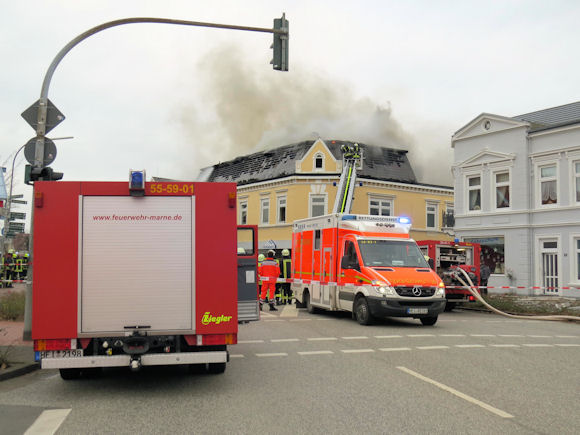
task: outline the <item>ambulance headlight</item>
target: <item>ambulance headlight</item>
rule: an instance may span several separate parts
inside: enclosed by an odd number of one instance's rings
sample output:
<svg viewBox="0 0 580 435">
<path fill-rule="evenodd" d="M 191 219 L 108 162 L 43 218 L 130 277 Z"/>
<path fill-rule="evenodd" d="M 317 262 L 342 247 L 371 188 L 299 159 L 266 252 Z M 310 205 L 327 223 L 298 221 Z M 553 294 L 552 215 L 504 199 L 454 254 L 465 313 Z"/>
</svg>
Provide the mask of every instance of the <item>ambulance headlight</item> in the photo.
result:
<svg viewBox="0 0 580 435">
<path fill-rule="evenodd" d="M 443 283 L 440 283 L 436 291 L 434 296 L 444 298 L 445 296 L 445 288 Z"/>
<path fill-rule="evenodd" d="M 395 288 L 388 286 L 384 285 L 386 286 L 381 286 L 377 288 L 377 292 L 383 296 L 387 297 L 388 296 L 395 296 L 396 294 Z"/>
</svg>

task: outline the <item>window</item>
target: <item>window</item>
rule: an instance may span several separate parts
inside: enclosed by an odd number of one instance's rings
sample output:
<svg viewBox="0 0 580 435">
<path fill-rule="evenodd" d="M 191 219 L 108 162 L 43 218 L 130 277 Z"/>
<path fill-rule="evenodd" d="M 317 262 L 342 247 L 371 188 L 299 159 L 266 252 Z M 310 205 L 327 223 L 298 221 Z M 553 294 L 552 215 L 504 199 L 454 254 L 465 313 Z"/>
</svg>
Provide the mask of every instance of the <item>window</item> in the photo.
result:
<svg viewBox="0 0 580 435">
<path fill-rule="evenodd" d="M 239 218 L 238 220 L 240 225 L 246 225 L 247 223 L 247 215 L 248 205 L 247 201 L 240 201 L 239 204 Z"/>
<path fill-rule="evenodd" d="M 324 169 L 324 158 L 322 154 L 318 153 L 314 156 L 314 170 L 316 171 L 320 171 Z"/>
<path fill-rule="evenodd" d="M 355 244 L 351 241 L 347 241 L 346 240 L 344 249 L 344 253 L 343 255 L 347 258 L 346 263 L 352 267 L 359 268 L 359 264 L 358 257 L 356 251 Z"/>
<path fill-rule="evenodd" d="M 548 165 L 539 167 L 540 187 L 540 197 L 542 205 L 557 204 L 557 168 L 555 164 Z"/>
<path fill-rule="evenodd" d="M 495 188 L 495 194 L 496 198 L 495 200 L 496 208 L 506 208 L 510 207 L 510 175 L 507 171 L 505 172 L 499 172 L 494 174 Z"/>
<path fill-rule="evenodd" d="M 574 162 L 574 166 L 575 196 L 575 200 L 578 204 L 580 201 L 580 162 Z"/>
<path fill-rule="evenodd" d="M 436 229 L 438 224 L 437 220 L 438 212 L 438 205 L 433 203 L 427 203 L 426 208 L 426 228 L 431 229 Z"/>
<path fill-rule="evenodd" d="M 326 214 L 326 195 L 316 194 L 310 194 L 310 217 L 322 216 Z"/>
<path fill-rule="evenodd" d="M 369 214 L 379 216 L 393 216 L 393 199 L 385 199 L 374 197 L 370 197 L 369 202 Z"/>
<path fill-rule="evenodd" d="M 580 237 L 575 239 L 575 277 L 577 282 L 580 282 Z"/>
<path fill-rule="evenodd" d="M 486 264 L 489 267 L 492 274 L 504 274 L 505 270 L 504 243 L 504 237 L 466 238 L 464 238 L 464 242 L 479 243 L 481 246 L 481 252 L 482 262 Z"/>
<path fill-rule="evenodd" d="M 269 222 L 269 198 L 262 198 L 261 201 L 261 212 L 260 217 L 261 215 L 260 223 L 263 224 L 268 224 Z"/>
<path fill-rule="evenodd" d="M 481 178 L 479 175 L 477 176 L 468 177 L 468 211 L 477 211 L 481 210 Z"/>
<path fill-rule="evenodd" d="M 286 221 L 286 196 L 280 196 L 278 197 L 277 198 L 277 222 L 280 223 L 285 223 Z"/>
</svg>

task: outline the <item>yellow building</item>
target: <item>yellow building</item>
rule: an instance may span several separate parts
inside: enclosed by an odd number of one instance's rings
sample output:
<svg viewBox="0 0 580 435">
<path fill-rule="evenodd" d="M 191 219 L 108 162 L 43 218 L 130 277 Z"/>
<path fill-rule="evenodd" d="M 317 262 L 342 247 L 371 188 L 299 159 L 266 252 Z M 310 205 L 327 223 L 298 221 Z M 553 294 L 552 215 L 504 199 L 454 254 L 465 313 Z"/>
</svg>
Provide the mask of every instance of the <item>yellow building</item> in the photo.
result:
<svg viewBox="0 0 580 435">
<path fill-rule="evenodd" d="M 334 203 L 343 163 L 341 145 L 353 143 L 338 140 L 326 141 L 319 139 L 280 147 L 275 149 L 244 156 L 203 169 L 200 175 L 200 181 L 236 182 L 238 186 L 238 223 L 259 225 L 259 250 L 291 248 L 292 223 L 296 220 L 331 213 Z M 453 187 L 418 184 L 405 151 L 363 144 L 359 144 L 362 154 L 362 167 L 357 170 L 357 176 L 351 212 L 357 214 L 404 216 L 410 217 L 412 222 L 411 237 L 417 240 L 454 240 L 442 230 L 444 213 L 453 213 Z"/>
</svg>

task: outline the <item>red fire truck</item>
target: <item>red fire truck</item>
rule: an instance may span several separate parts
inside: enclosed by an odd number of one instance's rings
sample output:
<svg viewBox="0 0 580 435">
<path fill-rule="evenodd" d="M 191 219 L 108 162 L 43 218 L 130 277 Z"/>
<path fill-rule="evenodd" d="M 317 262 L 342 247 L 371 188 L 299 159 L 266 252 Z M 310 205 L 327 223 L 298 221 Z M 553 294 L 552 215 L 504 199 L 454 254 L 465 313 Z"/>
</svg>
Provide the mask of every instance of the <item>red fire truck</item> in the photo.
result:
<svg viewBox="0 0 580 435">
<path fill-rule="evenodd" d="M 464 303 L 475 302 L 475 297 L 456 280 L 454 269 L 459 267 L 467 272 L 476 287 L 480 281 L 480 258 L 481 248 L 479 244 L 465 242 L 451 241 L 427 240 L 417 241 L 417 243 L 423 253 L 433 260 L 433 268 L 446 284 L 446 296 L 447 300 L 446 311 L 450 311 L 459 303 Z"/>
<path fill-rule="evenodd" d="M 236 257 L 236 185 L 232 183 L 150 182 L 143 180 L 141 188 L 127 182 L 36 182 L 34 186 L 34 251 L 32 335 L 36 357 L 42 368 L 58 368 L 64 379 L 78 378 L 82 372 L 105 367 L 126 366 L 136 371 L 142 366 L 183 364 L 206 367 L 212 373 L 224 372 L 229 356 L 227 345 L 237 343 L 238 321 L 238 267 Z M 256 294 L 255 273 L 244 271 Z"/>
<path fill-rule="evenodd" d="M 428 265 L 417 245 L 409 236 L 410 222 L 408 218 L 345 214 L 339 213 L 296 221 L 293 227 L 292 250 L 292 289 L 298 305 L 306 306 L 311 313 L 318 309 L 350 311 L 360 324 L 366 325 L 371 323 L 375 317 L 405 317 L 418 318 L 425 325 L 434 325 L 446 304 L 444 283 Z"/>
</svg>

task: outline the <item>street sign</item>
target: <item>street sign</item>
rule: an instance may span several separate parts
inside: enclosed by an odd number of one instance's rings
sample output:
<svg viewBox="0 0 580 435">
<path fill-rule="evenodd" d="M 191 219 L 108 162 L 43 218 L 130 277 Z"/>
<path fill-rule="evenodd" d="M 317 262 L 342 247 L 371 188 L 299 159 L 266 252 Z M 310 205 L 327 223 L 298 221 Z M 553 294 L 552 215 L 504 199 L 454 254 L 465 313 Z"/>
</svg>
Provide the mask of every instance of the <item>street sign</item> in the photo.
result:
<svg viewBox="0 0 580 435">
<path fill-rule="evenodd" d="M 22 194 L 17 194 L 10 196 L 10 199 L 23 198 L 24 195 Z"/>
<path fill-rule="evenodd" d="M 47 106 L 46 125 L 45 134 L 47 133 L 59 124 L 65 119 L 65 116 L 54 106 L 50 100 L 47 100 Z M 39 105 L 40 99 L 34 103 L 34 104 L 24 111 L 21 115 L 29 124 L 36 132 L 38 123 L 38 115 Z"/>
<path fill-rule="evenodd" d="M 15 220 L 22 220 L 26 219 L 26 213 L 18 212 L 10 212 L 10 215 L 9 219 L 10 221 Z"/>
<path fill-rule="evenodd" d="M 22 204 L 27 204 L 27 201 L 23 200 L 12 200 L 11 203 Z"/>
<path fill-rule="evenodd" d="M 24 232 L 24 229 L 25 223 L 17 222 L 9 222 L 8 228 L 8 232 Z"/>
<path fill-rule="evenodd" d="M 53 162 L 56 157 L 57 151 L 56 147 L 53 141 L 48 138 L 44 137 L 44 151 L 43 166 L 48 166 Z M 29 140 L 25 146 L 24 151 L 25 157 L 28 162 L 32 165 L 35 163 L 36 143 L 37 138 L 36 137 Z"/>
</svg>

